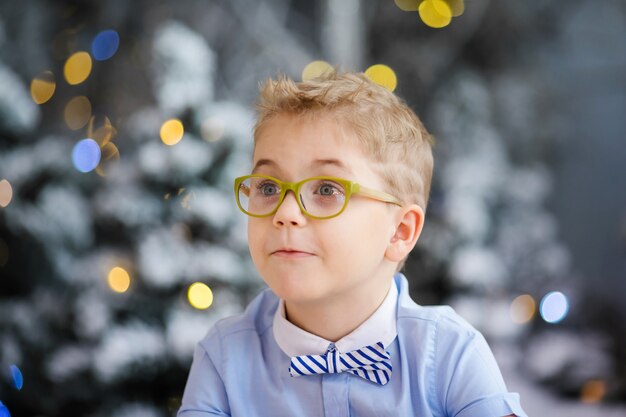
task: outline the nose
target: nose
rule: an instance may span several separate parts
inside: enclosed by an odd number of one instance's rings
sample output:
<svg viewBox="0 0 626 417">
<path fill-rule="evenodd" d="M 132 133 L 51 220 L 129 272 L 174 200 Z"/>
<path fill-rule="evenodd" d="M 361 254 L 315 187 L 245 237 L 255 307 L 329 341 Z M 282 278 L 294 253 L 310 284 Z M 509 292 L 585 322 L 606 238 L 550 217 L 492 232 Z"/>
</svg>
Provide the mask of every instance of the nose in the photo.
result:
<svg viewBox="0 0 626 417">
<path fill-rule="evenodd" d="M 291 191 L 288 191 L 273 217 L 273 222 L 274 226 L 279 227 L 289 224 L 293 226 L 303 226 L 306 222 L 306 215 L 301 210 L 296 199 L 296 195 Z"/>
</svg>

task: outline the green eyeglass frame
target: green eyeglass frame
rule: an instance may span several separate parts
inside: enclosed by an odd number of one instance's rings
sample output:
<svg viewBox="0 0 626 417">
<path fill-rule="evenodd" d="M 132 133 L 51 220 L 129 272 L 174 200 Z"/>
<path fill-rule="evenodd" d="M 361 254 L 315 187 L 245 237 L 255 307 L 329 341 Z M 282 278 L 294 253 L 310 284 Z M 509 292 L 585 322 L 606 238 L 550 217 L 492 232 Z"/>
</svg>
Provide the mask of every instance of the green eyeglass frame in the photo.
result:
<svg viewBox="0 0 626 417">
<path fill-rule="evenodd" d="M 234 184 L 234 192 L 238 207 L 244 213 L 250 216 L 259 218 L 271 216 L 275 214 L 285 198 L 287 191 L 292 191 L 296 197 L 297 203 L 301 211 L 311 218 L 320 220 L 333 218 L 339 216 L 346 208 L 351 196 L 357 194 L 375 200 L 396 205 L 402 207 L 403 205 L 401 201 L 390 194 L 365 187 L 357 183 L 341 178 L 329 176 L 319 176 L 308 178 L 298 182 L 288 182 L 282 181 L 274 177 L 265 175 L 246 175 L 235 179 Z M 342 185 L 346 193 L 344 205 L 339 212 L 330 216 L 314 216 L 307 212 L 299 198 L 301 186 L 305 183 L 312 180 L 327 180 L 335 182 Z M 239 199 L 239 190 L 242 182 L 250 178 L 264 178 L 275 182 L 280 186 L 281 192 L 276 208 L 269 213 L 260 215 L 250 213 L 243 208 Z"/>
</svg>

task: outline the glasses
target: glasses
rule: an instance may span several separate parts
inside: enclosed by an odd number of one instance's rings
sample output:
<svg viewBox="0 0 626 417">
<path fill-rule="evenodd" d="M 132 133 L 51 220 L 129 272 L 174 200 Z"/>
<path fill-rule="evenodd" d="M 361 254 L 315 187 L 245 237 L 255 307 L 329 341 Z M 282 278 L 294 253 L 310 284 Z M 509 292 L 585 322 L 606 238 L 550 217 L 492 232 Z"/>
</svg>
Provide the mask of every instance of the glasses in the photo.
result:
<svg viewBox="0 0 626 417">
<path fill-rule="evenodd" d="M 297 196 L 296 200 L 302 212 L 313 219 L 329 219 L 340 215 L 345 209 L 351 196 L 356 194 L 379 201 L 402 206 L 401 202 L 396 198 L 386 193 L 364 187 L 357 183 L 336 177 L 322 176 L 308 178 L 298 182 L 284 182 L 270 176 L 262 175 L 247 175 L 235 179 L 234 190 L 238 206 L 245 214 L 255 217 L 264 217 L 274 215 L 285 197 L 286 193 L 290 190 Z"/>
</svg>

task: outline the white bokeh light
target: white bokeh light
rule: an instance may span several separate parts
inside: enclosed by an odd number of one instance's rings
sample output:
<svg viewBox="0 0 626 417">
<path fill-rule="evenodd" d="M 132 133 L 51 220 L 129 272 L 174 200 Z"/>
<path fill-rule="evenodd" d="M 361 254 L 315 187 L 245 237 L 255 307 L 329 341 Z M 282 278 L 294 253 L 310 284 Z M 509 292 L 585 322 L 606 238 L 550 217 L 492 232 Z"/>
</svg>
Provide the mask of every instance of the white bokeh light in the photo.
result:
<svg viewBox="0 0 626 417">
<path fill-rule="evenodd" d="M 542 318 L 549 323 L 556 323 L 562 321 L 567 315 L 569 308 L 569 304 L 566 296 L 562 293 L 557 291 L 553 291 L 544 296 L 540 304 L 540 313 Z"/>
</svg>

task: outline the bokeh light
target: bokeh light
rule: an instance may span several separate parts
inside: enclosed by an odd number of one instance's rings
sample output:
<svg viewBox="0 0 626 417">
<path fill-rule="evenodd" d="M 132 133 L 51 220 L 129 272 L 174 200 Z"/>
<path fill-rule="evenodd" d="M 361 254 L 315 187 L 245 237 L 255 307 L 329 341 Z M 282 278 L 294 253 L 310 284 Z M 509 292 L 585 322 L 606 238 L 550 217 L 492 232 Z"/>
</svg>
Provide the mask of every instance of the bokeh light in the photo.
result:
<svg viewBox="0 0 626 417">
<path fill-rule="evenodd" d="M 567 314 L 569 309 L 569 305 L 566 296 L 562 293 L 557 291 L 553 291 L 544 296 L 540 304 L 540 314 L 545 321 L 549 323 L 557 323 L 563 320 Z"/>
<path fill-rule="evenodd" d="M 586 382 L 583 386 L 581 390 L 581 400 L 583 403 L 590 404 L 598 403 L 602 401 L 606 394 L 606 384 L 603 380 L 594 379 Z"/>
<path fill-rule="evenodd" d="M 93 139 L 87 138 L 78 142 L 74 147 L 72 153 L 72 162 L 77 170 L 85 173 L 94 170 L 100 162 L 101 152 L 99 145 Z"/>
<path fill-rule="evenodd" d="M 54 93 L 56 88 L 56 83 L 54 75 L 51 71 L 43 71 L 38 75 L 31 81 L 30 90 L 31 96 L 33 100 L 36 104 L 42 104 L 50 100 Z"/>
<path fill-rule="evenodd" d="M 444 0 L 446 4 L 450 7 L 452 16 L 457 17 L 463 14 L 464 13 L 465 7 L 464 0 Z"/>
<path fill-rule="evenodd" d="M 106 176 L 109 167 L 120 159 L 118 147 L 112 142 L 107 142 L 101 149 L 101 158 L 100 162 L 96 168 L 96 173 L 101 176 Z"/>
<path fill-rule="evenodd" d="M 10 367 L 10 371 L 12 379 L 13 385 L 17 390 L 21 390 L 23 386 L 23 376 L 21 370 L 15 365 L 11 365 Z"/>
<path fill-rule="evenodd" d="M 371 65 L 365 72 L 365 75 L 369 77 L 373 81 L 378 84 L 388 89 L 393 92 L 397 85 L 397 78 L 395 72 L 389 67 L 385 65 L 381 64 Z"/>
<path fill-rule="evenodd" d="M 217 118 L 213 117 L 209 117 L 201 123 L 201 135 L 204 140 L 208 142 L 214 142 L 219 140 L 223 137 L 225 130 L 224 123 Z"/>
<path fill-rule="evenodd" d="M 213 294 L 210 288 L 206 284 L 199 282 L 191 284 L 188 290 L 188 298 L 189 302 L 194 308 L 203 310 L 211 306 L 213 299 Z"/>
<path fill-rule="evenodd" d="M 91 116 L 92 107 L 88 98 L 84 96 L 76 96 L 67 103 L 64 110 L 64 119 L 67 126 L 72 130 L 77 130 L 85 126 L 88 122 Z"/>
<path fill-rule="evenodd" d="M 98 117 L 92 116 L 89 121 L 87 129 L 87 136 L 95 140 L 102 147 L 114 138 L 117 133 L 117 131 L 111 123 L 107 116 Z"/>
<path fill-rule="evenodd" d="M 418 11 L 421 19 L 425 23 L 429 26 L 436 28 L 444 27 L 448 25 L 453 17 L 461 16 L 464 12 L 465 8 L 465 4 L 464 0 L 394 0 L 397 7 L 404 11 L 411 12 Z"/>
<path fill-rule="evenodd" d="M 424 0 L 419 6 L 419 13 L 420 17 L 425 24 L 433 28 L 442 28 L 448 25 L 452 18 L 452 11 L 449 5 L 444 0 Z"/>
<path fill-rule="evenodd" d="M 394 0 L 395 4 L 401 9 L 404 11 L 417 11 L 419 6 L 419 4 L 424 0 Z"/>
<path fill-rule="evenodd" d="M 321 76 L 326 73 L 331 73 L 334 69 L 328 62 L 320 60 L 316 60 L 306 65 L 302 72 L 302 80 L 305 81 Z"/>
<path fill-rule="evenodd" d="M 92 66 L 92 61 L 90 56 L 87 52 L 81 51 L 75 53 L 68 58 L 64 66 L 64 76 L 69 85 L 76 85 L 81 83 L 87 79 L 91 72 Z"/>
<path fill-rule="evenodd" d="M 0 182 L 0 207 L 2 208 L 7 207 L 10 203 L 12 199 L 13 193 L 12 187 L 8 180 L 2 179 Z"/>
<path fill-rule="evenodd" d="M 124 269 L 120 267 L 113 267 L 109 273 L 107 280 L 110 288 L 114 291 L 119 293 L 123 293 L 127 291 L 130 285 L 130 276 L 128 272 Z"/>
<path fill-rule="evenodd" d="M 9 250 L 8 246 L 5 241 L 0 238 L 0 267 L 4 267 L 7 264 L 9 256 Z"/>
<path fill-rule="evenodd" d="M 9 411 L 5 405 L 0 401 L 0 417 L 11 417 L 11 415 Z"/>
<path fill-rule="evenodd" d="M 521 324 L 529 322 L 534 316 L 536 309 L 536 303 L 533 297 L 527 294 L 518 296 L 514 299 L 512 303 L 510 308 L 510 312 L 511 318 L 514 323 Z"/>
<path fill-rule="evenodd" d="M 177 119 L 170 119 L 163 123 L 160 130 L 160 136 L 162 141 L 167 145 L 171 146 L 177 144 L 183 137 L 184 133 L 184 129 L 183 125 L 181 121 Z"/>
<path fill-rule="evenodd" d="M 117 32 L 109 29 L 100 32 L 92 41 L 91 50 L 95 60 L 102 61 L 109 59 L 115 54 L 119 46 L 119 36 Z"/>
</svg>

